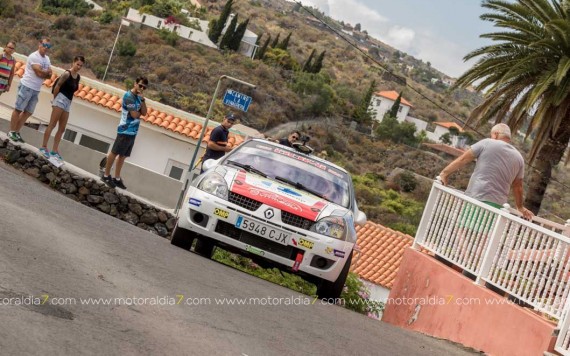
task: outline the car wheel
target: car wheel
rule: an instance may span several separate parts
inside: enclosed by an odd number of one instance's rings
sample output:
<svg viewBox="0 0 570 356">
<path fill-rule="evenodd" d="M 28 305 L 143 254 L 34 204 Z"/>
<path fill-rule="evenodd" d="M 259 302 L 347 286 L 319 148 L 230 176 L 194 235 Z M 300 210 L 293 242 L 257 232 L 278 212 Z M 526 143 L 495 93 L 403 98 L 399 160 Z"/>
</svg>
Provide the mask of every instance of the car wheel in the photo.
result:
<svg viewBox="0 0 570 356">
<path fill-rule="evenodd" d="M 195 238 L 195 233 L 179 227 L 177 224 L 172 233 L 171 238 L 171 244 L 186 250 L 190 249 Z"/>
<path fill-rule="evenodd" d="M 333 282 L 325 280 L 321 280 L 317 285 L 317 296 L 322 299 L 336 298 L 340 297 L 344 287 L 350 268 L 352 257 L 352 250 L 346 261 L 345 265 L 336 281 Z"/>
<path fill-rule="evenodd" d="M 196 243 L 194 247 L 194 252 L 195 252 L 200 255 L 207 258 L 211 258 L 213 254 L 213 251 L 215 246 L 213 242 L 209 239 L 204 237 L 199 237 L 196 242 Z"/>
</svg>

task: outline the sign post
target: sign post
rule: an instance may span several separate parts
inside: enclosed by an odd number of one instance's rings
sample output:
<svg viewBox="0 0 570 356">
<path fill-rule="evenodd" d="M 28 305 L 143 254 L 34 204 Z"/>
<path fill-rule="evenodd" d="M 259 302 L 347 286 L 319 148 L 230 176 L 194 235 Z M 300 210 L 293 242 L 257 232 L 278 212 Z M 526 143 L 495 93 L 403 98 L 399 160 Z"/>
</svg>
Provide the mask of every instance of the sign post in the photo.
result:
<svg viewBox="0 0 570 356">
<path fill-rule="evenodd" d="M 208 124 L 213 112 L 215 102 L 222 80 L 226 79 L 249 87 L 255 89 L 257 86 L 226 75 L 222 75 L 219 79 L 205 120 L 191 160 L 187 172 L 185 182 L 178 200 L 175 210 L 175 214 L 177 214 L 182 205 L 182 203 L 192 177 L 192 171 L 193 171 L 199 149 L 207 128 Z M 248 96 L 228 88 L 224 97 L 224 104 L 237 108 L 242 107 L 246 110 L 239 109 L 246 112 L 252 99 Z M 237 106 L 226 104 L 226 95 L 228 98 L 228 102 L 236 105 Z M 229 91 L 233 92 L 228 96 L 228 94 Z"/>
</svg>

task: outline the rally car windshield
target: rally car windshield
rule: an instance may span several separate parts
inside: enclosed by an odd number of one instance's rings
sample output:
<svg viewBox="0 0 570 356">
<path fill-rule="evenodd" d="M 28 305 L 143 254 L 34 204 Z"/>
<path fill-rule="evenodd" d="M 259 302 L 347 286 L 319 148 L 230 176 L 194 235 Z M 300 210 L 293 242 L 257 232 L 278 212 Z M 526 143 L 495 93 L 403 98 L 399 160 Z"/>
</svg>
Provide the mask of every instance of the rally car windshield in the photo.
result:
<svg viewBox="0 0 570 356">
<path fill-rule="evenodd" d="M 277 146 L 264 144 L 257 141 L 250 141 L 228 155 L 225 160 L 226 164 L 236 163 L 235 166 L 246 165 L 273 179 L 277 178 L 299 188 L 305 188 L 305 190 L 336 204 L 348 208 L 350 204 L 350 197 L 348 175 L 344 172 L 323 162 L 311 159 L 304 155 L 285 150 Z"/>
</svg>

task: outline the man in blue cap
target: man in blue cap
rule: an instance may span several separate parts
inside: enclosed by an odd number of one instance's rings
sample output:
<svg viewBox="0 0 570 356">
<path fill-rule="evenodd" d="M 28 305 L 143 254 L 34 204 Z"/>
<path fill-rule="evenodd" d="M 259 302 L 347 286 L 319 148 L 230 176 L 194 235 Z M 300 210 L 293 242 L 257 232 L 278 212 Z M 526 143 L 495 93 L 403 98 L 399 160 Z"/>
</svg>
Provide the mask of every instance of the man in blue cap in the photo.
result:
<svg viewBox="0 0 570 356">
<path fill-rule="evenodd" d="M 207 146 L 206 152 L 202 158 L 202 167 L 204 162 L 209 159 L 218 159 L 224 156 L 226 152 L 230 152 L 232 148 L 228 146 L 228 142 L 229 130 L 237 121 L 237 117 L 232 113 L 228 113 L 224 118 L 223 122 L 217 127 L 212 130 Z M 203 167 L 200 172 L 203 173 Z"/>
</svg>

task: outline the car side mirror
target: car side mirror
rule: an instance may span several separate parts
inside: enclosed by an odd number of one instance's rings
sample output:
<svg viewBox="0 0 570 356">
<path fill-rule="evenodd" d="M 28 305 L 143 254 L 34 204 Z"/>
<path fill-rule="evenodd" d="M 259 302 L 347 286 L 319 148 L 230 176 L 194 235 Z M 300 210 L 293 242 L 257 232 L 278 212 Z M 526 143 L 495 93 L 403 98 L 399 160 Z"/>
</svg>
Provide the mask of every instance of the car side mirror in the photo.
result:
<svg viewBox="0 0 570 356">
<path fill-rule="evenodd" d="M 219 160 L 209 159 L 202 163 L 202 167 L 204 172 L 215 166 L 218 162 L 218 161 Z"/>
<path fill-rule="evenodd" d="M 355 221 L 355 224 L 361 226 L 365 225 L 367 221 L 367 218 L 365 213 L 359 210 L 358 210 Z"/>
</svg>

